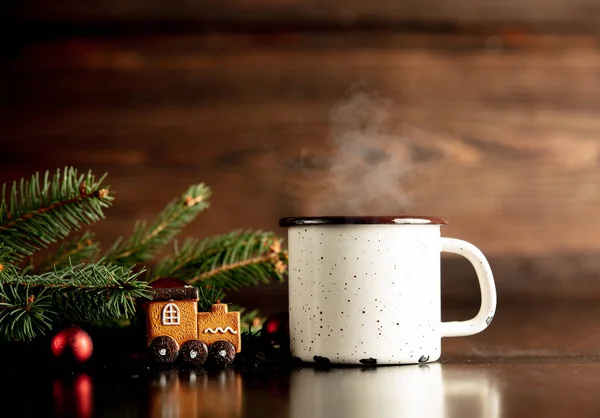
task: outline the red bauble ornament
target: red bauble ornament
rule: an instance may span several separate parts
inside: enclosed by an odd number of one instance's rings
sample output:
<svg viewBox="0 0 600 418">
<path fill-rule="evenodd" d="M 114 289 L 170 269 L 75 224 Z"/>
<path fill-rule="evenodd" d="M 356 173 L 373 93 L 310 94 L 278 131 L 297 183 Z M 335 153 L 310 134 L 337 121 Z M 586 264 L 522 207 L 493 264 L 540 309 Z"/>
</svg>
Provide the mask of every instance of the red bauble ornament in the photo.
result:
<svg viewBox="0 0 600 418">
<path fill-rule="evenodd" d="M 261 336 L 269 343 L 280 348 L 288 348 L 290 339 L 289 324 L 289 316 L 288 312 L 280 312 L 270 316 L 264 321 L 261 332 Z"/>
<path fill-rule="evenodd" d="M 83 363 L 90 359 L 93 352 L 93 345 L 92 340 L 88 333 L 76 326 L 70 326 L 55 334 L 51 341 L 51 351 L 55 358 L 66 360 L 73 360 L 79 363 Z"/>
<path fill-rule="evenodd" d="M 160 279 L 150 282 L 149 285 L 153 288 L 167 288 L 184 287 L 188 284 L 186 282 L 180 279 L 176 278 L 160 278 Z"/>
</svg>

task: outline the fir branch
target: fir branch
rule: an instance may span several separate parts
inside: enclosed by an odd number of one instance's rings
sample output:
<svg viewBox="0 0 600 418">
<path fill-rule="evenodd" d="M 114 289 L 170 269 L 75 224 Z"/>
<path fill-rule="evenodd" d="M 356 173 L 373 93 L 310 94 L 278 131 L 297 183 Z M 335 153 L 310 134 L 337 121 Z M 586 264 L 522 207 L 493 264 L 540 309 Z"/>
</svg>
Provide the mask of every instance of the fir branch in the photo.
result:
<svg viewBox="0 0 600 418">
<path fill-rule="evenodd" d="M 25 285 L 21 288 L 17 286 L 11 286 L 7 284 L 0 284 L 0 340 L 15 341 L 26 341 L 45 334 L 52 329 L 52 324 L 57 316 L 57 312 L 52 305 L 51 296 L 42 290 L 36 293 L 31 291 L 30 287 Z"/>
<path fill-rule="evenodd" d="M 258 309 L 249 310 L 245 307 L 237 305 L 230 305 L 229 308 L 230 311 L 235 311 L 240 312 L 240 323 L 242 332 L 250 332 L 261 328 L 264 321 L 267 318 L 263 316 Z"/>
<path fill-rule="evenodd" d="M 13 258 L 12 251 L 11 249 L 6 247 L 4 244 L 0 243 L 0 283 L 8 281 L 17 276 L 18 273 L 16 268 L 11 262 Z"/>
<path fill-rule="evenodd" d="M 95 234 L 87 230 L 83 235 L 73 237 L 71 240 L 60 245 L 56 252 L 47 256 L 36 270 L 41 273 L 56 269 L 61 269 L 73 265 L 77 265 L 91 259 L 99 253 L 99 243 L 95 241 Z"/>
<path fill-rule="evenodd" d="M 210 189 L 202 183 L 190 187 L 180 198 L 173 201 L 168 204 L 149 227 L 143 222 L 136 223 L 132 236 L 127 240 L 119 239 L 108 252 L 105 258 L 110 261 L 124 265 L 128 265 L 140 262 L 148 262 L 160 248 L 169 242 L 188 224 L 194 220 L 199 213 L 209 207 L 208 199 L 211 193 Z"/>
<path fill-rule="evenodd" d="M 64 238 L 72 231 L 80 229 L 82 224 L 90 224 L 104 218 L 103 209 L 110 206 L 112 199 L 107 188 L 102 187 L 104 176 L 97 181 L 90 171 L 85 175 L 80 175 L 73 167 L 66 167 L 62 175 L 59 169 L 51 179 L 48 171 L 41 182 L 38 172 L 29 180 L 21 179 L 20 183 L 14 182 L 7 196 L 7 185 L 3 184 L 0 206 L 0 242 L 13 249 L 13 258 L 17 260 Z"/>
<path fill-rule="evenodd" d="M 233 290 L 262 283 L 267 283 L 272 280 L 283 281 L 287 268 L 287 252 L 281 249 L 281 239 L 271 232 L 255 231 L 237 231 L 199 241 L 194 239 L 187 239 L 180 250 L 176 247 L 173 254 L 160 262 L 153 274 L 154 278 L 165 277 L 177 277 L 191 284 L 217 287 L 228 290 Z"/>
<path fill-rule="evenodd" d="M 222 303 L 226 295 L 222 289 L 213 287 L 199 287 L 199 294 L 198 311 L 203 312 L 210 312 L 213 304 L 221 302 Z"/>
<path fill-rule="evenodd" d="M 5 285 L 19 277 L 19 272 L 10 262 L 13 258 L 11 250 L 0 243 L 0 339 L 25 340 L 36 335 L 37 329 L 43 332 L 51 330 L 48 314 L 52 315 L 48 296 L 42 291 L 38 293 L 37 298 L 30 291 L 28 285 L 22 289 Z"/>
<path fill-rule="evenodd" d="M 137 279 L 142 272 L 134 272 L 130 269 L 121 266 L 100 264 L 91 264 L 87 266 L 70 267 L 37 275 L 3 277 L 0 283 L 0 337 L 10 341 L 27 340 L 43 335 L 60 322 L 79 323 L 87 323 L 120 317 L 129 318 L 135 313 L 135 299 L 150 297 L 148 284 Z"/>
</svg>

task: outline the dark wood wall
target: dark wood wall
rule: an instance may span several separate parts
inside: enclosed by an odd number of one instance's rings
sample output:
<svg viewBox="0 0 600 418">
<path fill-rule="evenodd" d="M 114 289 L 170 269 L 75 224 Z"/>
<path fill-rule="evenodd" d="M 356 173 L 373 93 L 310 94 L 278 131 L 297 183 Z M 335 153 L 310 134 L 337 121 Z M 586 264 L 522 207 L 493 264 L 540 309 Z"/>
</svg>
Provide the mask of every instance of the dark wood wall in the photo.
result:
<svg viewBox="0 0 600 418">
<path fill-rule="evenodd" d="M 398 213 L 432 214 L 448 217 L 452 223 L 443 234 L 472 241 L 488 255 L 495 272 L 501 302 L 556 299 L 593 300 L 600 296 L 600 56 L 597 33 L 600 6 L 589 0 L 516 2 L 472 1 L 277 1 L 58 1 L 11 2 L 6 20 L 0 84 L 1 126 L 0 174 L 3 181 L 68 164 L 109 174 L 109 182 L 118 197 L 106 220 L 95 228 L 104 243 L 130 231 L 136 219 L 149 219 L 191 183 L 206 182 L 214 191 L 212 206 L 184 235 L 206 236 L 238 228 L 278 229 L 277 219 L 291 215 Z M 472 300 L 478 298 L 474 274 L 465 260 L 444 258 L 444 292 L 447 300 Z M 285 308 L 285 286 L 266 286 L 241 293 L 240 300 L 273 298 L 272 309 Z"/>
</svg>

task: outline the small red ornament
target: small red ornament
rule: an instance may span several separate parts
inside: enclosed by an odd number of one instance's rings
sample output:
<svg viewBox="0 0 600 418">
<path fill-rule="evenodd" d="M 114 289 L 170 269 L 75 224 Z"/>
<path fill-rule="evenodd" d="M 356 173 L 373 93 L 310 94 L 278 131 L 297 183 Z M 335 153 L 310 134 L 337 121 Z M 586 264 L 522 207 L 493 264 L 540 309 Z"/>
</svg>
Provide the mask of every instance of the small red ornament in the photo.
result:
<svg viewBox="0 0 600 418">
<path fill-rule="evenodd" d="M 186 282 L 180 279 L 176 278 L 170 278 L 166 277 L 168 278 L 161 278 L 151 282 L 148 284 L 153 288 L 167 288 L 184 287 L 188 284 Z"/>
<path fill-rule="evenodd" d="M 288 312 L 280 312 L 270 316 L 264 321 L 261 333 L 262 338 L 266 339 L 267 342 L 279 348 L 288 348 L 290 339 L 289 324 L 289 316 Z"/>
<path fill-rule="evenodd" d="M 51 341 L 51 351 L 55 358 L 69 360 L 73 360 L 79 363 L 83 363 L 89 360 L 93 352 L 93 345 L 92 340 L 88 333 L 76 326 L 70 326 L 55 334 Z"/>
</svg>

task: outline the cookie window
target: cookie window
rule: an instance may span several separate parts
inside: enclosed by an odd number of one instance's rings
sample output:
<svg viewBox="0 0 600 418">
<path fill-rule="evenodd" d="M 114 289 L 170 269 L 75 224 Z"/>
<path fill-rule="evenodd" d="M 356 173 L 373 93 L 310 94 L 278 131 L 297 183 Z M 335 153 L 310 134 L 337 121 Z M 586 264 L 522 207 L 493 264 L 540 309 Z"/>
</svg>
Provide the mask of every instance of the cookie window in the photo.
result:
<svg viewBox="0 0 600 418">
<path fill-rule="evenodd" d="M 162 325 L 180 325 L 180 314 L 179 309 L 177 305 L 173 303 L 169 303 L 163 308 L 162 313 Z"/>
</svg>

